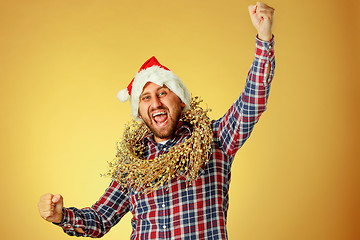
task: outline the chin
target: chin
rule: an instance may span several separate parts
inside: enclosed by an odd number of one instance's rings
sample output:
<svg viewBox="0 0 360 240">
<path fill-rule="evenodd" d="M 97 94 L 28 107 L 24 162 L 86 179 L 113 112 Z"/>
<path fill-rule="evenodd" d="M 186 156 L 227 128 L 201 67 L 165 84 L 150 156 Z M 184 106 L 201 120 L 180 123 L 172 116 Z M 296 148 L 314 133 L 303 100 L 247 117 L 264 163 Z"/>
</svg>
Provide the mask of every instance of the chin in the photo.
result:
<svg viewBox="0 0 360 240">
<path fill-rule="evenodd" d="M 150 129 L 154 135 L 156 137 L 160 139 L 166 140 L 171 138 L 175 132 L 177 128 L 167 129 L 163 131 L 158 131 L 155 129 L 151 129 L 150 127 Z"/>
</svg>

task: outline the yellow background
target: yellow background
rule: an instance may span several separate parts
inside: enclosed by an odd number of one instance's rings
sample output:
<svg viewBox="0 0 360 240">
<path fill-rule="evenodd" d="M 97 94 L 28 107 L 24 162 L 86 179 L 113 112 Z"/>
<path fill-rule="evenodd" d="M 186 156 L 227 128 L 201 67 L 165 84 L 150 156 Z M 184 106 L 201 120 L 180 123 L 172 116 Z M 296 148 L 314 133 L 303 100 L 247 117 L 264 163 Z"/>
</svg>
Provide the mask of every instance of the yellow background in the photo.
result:
<svg viewBox="0 0 360 240">
<path fill-rule="evenodd" d="M 120 138 L 124 124 L 130 119 L 130 103 L 120 104 L 116 98 L 117 91 L 125 87 L 143 62 L 153 55 L 182 78 L 192 93 L 201 96 L 213 110 L 210 117 L 219 118 L 237 97 L 243 87 L 248 69 L 253 59 L 256 33 L 250 22 L 247 6 L 253 2 L 239 1 L 154 0 L 150 1 L 128 0 L 55 0 L 9 1 L 1 0 L 0 5 L 0 95 L 1 223 L 1 239 L 68 239 L 61 229 L 42 220 L 36 210 L 39 196 L 47 192 L 60 193 L 64 196 L 66 206 L 86 207 L 94 203 L 107 187 L 110 180 L 99 176 L 107 170 L 107 162 L 115 155 L 115 144 Z M 256 127 L 251 137 L 238 154 L 233 165 L 228 220 L 229 239 L 262 240 L 329 240 L 360 239 L 359 152 L 359 27 L 359 1 L 320 0 L 316 1 L 275 0 L 266 2 L 276 9 L 275 26 L 277 67 L 267 110 Z M 129 239 L 131 213 L 130 213 L 102 239 Z"/>
</svg>

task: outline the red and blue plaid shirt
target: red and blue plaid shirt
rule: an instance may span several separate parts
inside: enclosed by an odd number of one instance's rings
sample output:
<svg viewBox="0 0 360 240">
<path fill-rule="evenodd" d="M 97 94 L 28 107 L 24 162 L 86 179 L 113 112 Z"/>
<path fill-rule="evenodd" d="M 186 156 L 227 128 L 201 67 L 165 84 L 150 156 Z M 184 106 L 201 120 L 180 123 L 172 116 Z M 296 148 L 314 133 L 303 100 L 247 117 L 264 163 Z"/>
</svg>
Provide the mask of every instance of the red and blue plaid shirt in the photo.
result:
<svg viewBox="0 0 360 240">
<path fill-rule="evenodd" d="M 173 178 L 167 185 L 150 194 L 145 194 L 137 192 L 132 189 L 123 189 L 116 181 L 112 181 L 105 193 L 91 208 L 78 209 L 74 208 L 64 208 L 64 217 L 60 225 L 68 235 L 75 236 L 101 237 L 113 227 L 127 212 L 131 211 L 133 216 L 131 221 L 132 229 L 131 239 L 227 239 L 226 223 L 228 206 L 228 196 L 231 173 L 231 167 L 235 154 L 248 138 L 260 116 L 265 111 L 271 82 L 273 78 L 275 65 L 274 50 L 274 41 L 266 42 L 257 39 L 255 58 L 248 75 L 245 89 L 222 118 L 212 121 L 212 126 L 214 137 L 211 150 L 212 154 L 210 161 L 200 170 L 199 177 L 188 187 L 184 179 Z M 183 141 L 191 135 L 191 127 L 184 125 L 176 131 L 174 138 L 163 144 L 156 143 L 151 135 L 142 140 L 147 150 L 144 156 L 148 159 L 154 158 L 163 153 L 167 152 L 169 148 Z M 82 228 L 86 234 L 81 234 L 75 231 L 74 228 Z"/>
</svg>

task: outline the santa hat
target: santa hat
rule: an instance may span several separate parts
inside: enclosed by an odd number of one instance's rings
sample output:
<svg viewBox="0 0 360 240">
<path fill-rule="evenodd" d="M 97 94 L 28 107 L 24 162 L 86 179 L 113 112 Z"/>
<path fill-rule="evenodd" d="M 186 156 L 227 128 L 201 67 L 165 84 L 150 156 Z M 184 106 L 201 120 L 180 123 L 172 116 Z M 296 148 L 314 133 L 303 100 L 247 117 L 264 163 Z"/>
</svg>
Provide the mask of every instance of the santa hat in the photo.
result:
<svg viewBox="0 0 360 240">
<path fill-rule="evenodd" d="M 143 64 L 138 72 L 132 80 L 128 87 L 119 91 L 116 97 L 122 102 L 126 102 L 130 96 L 130 100 L 132 111 L 132 115 L 136 120 L 140 120 L 138 117 L 139 98 L 143 90 L 143 88 L 147 82 L 151 82 L 161 86 L 165 85 L 180 98 L 183 103 L 185 104 L 184 111 L 190 109 L 191 96 L 181 79 L 172 72 L 167 68 L 159 63 L 157 59 L 153 56 Z"/>
</svg>

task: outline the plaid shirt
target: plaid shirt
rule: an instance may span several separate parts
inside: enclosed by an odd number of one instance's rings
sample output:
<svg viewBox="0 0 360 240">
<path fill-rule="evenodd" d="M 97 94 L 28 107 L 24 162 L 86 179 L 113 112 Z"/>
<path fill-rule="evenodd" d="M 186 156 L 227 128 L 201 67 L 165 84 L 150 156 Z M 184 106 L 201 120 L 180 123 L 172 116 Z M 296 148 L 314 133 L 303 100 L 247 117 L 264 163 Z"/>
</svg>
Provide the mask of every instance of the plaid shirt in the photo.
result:
<svg viewBox="0 0 360 240">
<path fill-rule="evenodd" d="M 91 208 L 78 209 L 74 208 L 64 208 L 64 220 L 59 224 L 68 235 L 75 236 L 101 237 L 113 227 L 129 211 L 133 213 L 131 239 L 227 239 L 226 221 L 229 200 L 228 195 L 232 162 L 236 153 L 248 138 L 260 116 L 265 111 L 271 82 L 273 77 L 275 65 L 274 50 L 274 41 L 266 42 L 257 39 L 255 58 L 248 75 L 245 88 L 239 97 L 220 120 L 212 121 L 212 127 L 214 134 L 214 139 L 211 150 L 212 154 L 210 161 L 200 170 L 199 177 L 188 186 L 183 178 L 174 178 L 165 186 L 150 194 L 145 194 L 137 192 L 132 189 L 123 189 L 116 181 L 112 181 L 105 193 Z M 188 125 L 184 125 L 176 131 L 175 137 L 163 145 L 156 143 L 151 135 L 144 138 L 143 142 L 147 150 L 144 157 L 150 159 L 167 152 L 169 148 L 183 141 L 191 135 L 191 130 Z M 81 228 L 87 233 L 81 234 L 76 232 L 73 228 Z M 270 66 L 269 77 L 267 74 Z"/>
</svg>

